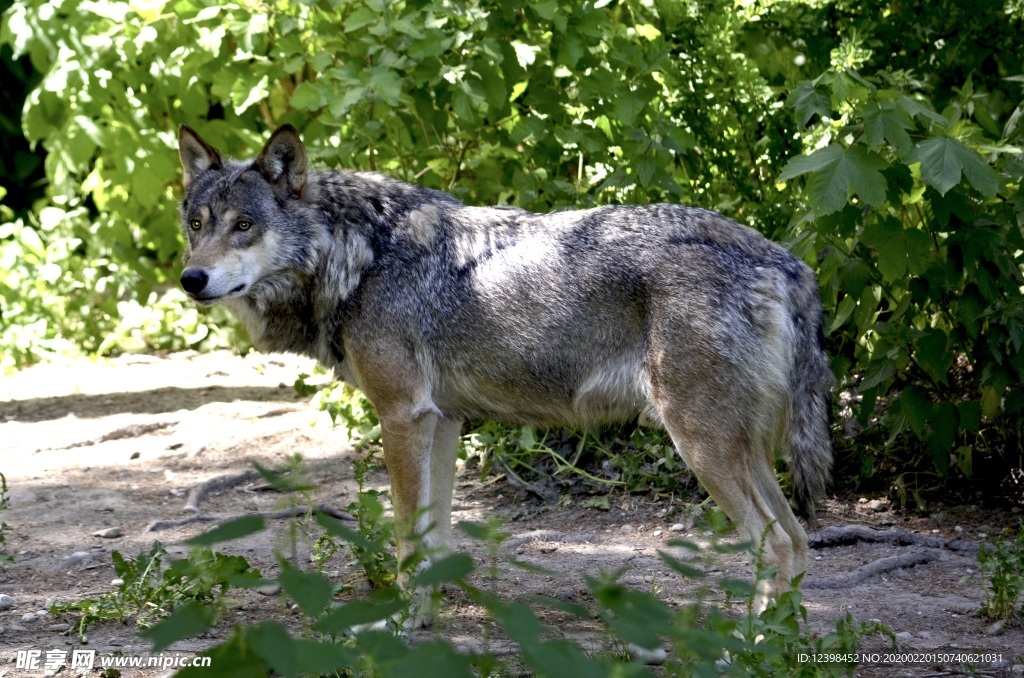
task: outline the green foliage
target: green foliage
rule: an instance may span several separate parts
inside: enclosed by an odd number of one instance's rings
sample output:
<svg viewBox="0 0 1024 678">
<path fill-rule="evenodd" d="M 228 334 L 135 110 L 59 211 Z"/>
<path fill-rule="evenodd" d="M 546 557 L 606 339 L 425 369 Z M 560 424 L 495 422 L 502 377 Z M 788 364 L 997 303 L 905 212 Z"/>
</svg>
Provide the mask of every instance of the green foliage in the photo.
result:
<svg viewBox="0 0 1024 678">
<path fill-rule="evenodd" d="M 386 516 L 386 508 L 382 500 L 389 498 L 388 493 L 366 488 L 366 476 L 376 467 L 373 462 L 375 448 L 371 448 L 364 457 L 353 464 L 354 474 L 359 490 L 356 500 L 349 504 L 348 510 L 357 520 L 357 530 L 353 531 L 336 521 L 322 516 L 317 519 L 332 538 L 339 538 L 346 542 L 356 560 L 362 567 L 369 583 L 376 588 L 386 588 L 394 583 L 398 565 L 391 549 L 394 545 L 394 520 Z"/>
<path fill-rule="evenodd" d="M 75 346 L 89 353 L 227 345 L 239 342 L 221 312 L 184 311 L 176 285 L 181 241 L 174 208 L 179 192 L 174 130 L 185 122 L 232 155 L 253 154 L 270 128 L 289 122 L 302 129 L 313 161 L 320 166 L 371 169 L 453 193 L 474 204 L 517 204 L 536 211 L 622 202 L 677 201 L 712 208 L 786 242 L 820 271 L 834 371 L 854 397 L 843 418 L 860 424 L 840 457 L 862 480 L 893 464 L 905 496 L 951 476 L 1004 470 L 1020 456 L 1024 366 L 1024 196 L 1020 194 L 1024 67 L 1020 3 L 913 0 L 886 6 L 883 22 L 875 5 L 844 0 L 747 3 L 614 0 L 607 2 L 477 0 L 454 4 L 440 0 L 223 4 L 207 0 L 143 3 L 21 0 L 6 10 L 0 36 L 1 59 L 15 82 L 5 106 L 25 100 L 22 114 L 0 111 L 0 134 L 18 126 L 44 160 L 46 197 L 15 182 L 0 199 L 0 339 L 5 370 Z M 12 175 L 30 181 L 33 160 L 14 149 Z"/>
<path fill-rule="evenodd" d="M 625 571 L 583 578 L 593 603 L 582 605 L 552 598 L 516 599 L 504 581 L 501 545 L 509 536 L 495 519 L 486 524 L 460 523 L 458 528 L 483 544 L 488 564 L 478 576 L 472 559 L 461 552 L 440 557 L 410 572 L 409 586 L 440 590 L 440 586 L 457 587 L 488 615 L 481 649 L 465 650 L 441 638 L 409 645 L 399 625 L 410 614 L 408 597 L 395 586 L 380 587 L 366 598 L 338 599 L 348 592 L 319 571 L 306 571 L 279 557 L 280 572 L 275 580 L 266 580 L 242 558 L 214 552 L 208 547 L 245 536 L 266 525 L 242 519 L 224 523 L 188 541 L 202 546 L 163 568 L 166 551 L 160 542 L 131 560 L 113 551 L 114 569 L 121 580 L 115 592 L 54 608 L 53 612 L 80 612 L 79 634 L 95 623 L 114 621 L 138 626 L 156 653 L 181 640 L 199 637 L 224 620 L 231 588 L 254 588 L 277 584 L 284 599 L 294 604 L 301 623 L 287 626 L 278 621 L 236 625 L 229 638 L 201 652 L 236 674 L 297 676 L 339 674 L 395 676 L 450 675 L 462 676 L 518 674 L 525 668 L 538 675 L 646 675 L 642 661 L 630 653 L 673 648 L 664 666 L 665 675 L 794 675 L 809 676 L 850 674 L 855 665 L 801 663 L 799 653 L 855 653 L 862 634 L 892 632 L 880 627 L 855 626 L 849 615 L 836 621 L 836 631 L 819 636 L 806 626 L 806 611 L 797 592 L 784 593 L 761 614 L 751 614 L 753 586 L 722 581 L 730 596 L 739 593 L 745 613 L 727 612 L 699 601 L 679 609 L 670 608 L 654 592 L 634 591 L 618 582 Z M 391 569 L 390 582 L 396 578 L 392 543 L 371 537 L 374 530 L 393 527 L 374 514 L 372 523 L 351 531 L 333 519 L 319 514 L 316 521 L 333 540 L 346 543 L 364 564 L 371 560 Z M 592 640 L 595 621 L 608 651 L 586 650 L 542 618 L 578 622 Z M 688 580 L 704 574 L 664 552 L 663 561 Z M 516 643 L 517 651 L 496 653 L 490 646 L 493 634 L 498 630 Z M 508 563 L 535 575 L 551 573 L 513 560 Z M 733 552 L 747 547 L 714 543 L 714 552 Z M 699 555 L 701 548 L 687 542 L 671 542 L 669 547 L 684 547 Z M 196 670 L 189 667 L 176 675 L 191 676 Z M 774 575 L 759 568 L 758 579 Z M 368 455 L 360 475 L 370 468 Z"/>
<path fill-rule="evenodd" d="M 821 286 L 826 307 L 834 310 L 829 328 L 834 364 L 844 387 L 853 387 L 864 397 L 855 415 L 861 424 L 871 426 L 878 402 L 888 403 L 880 420 L 889 448 L 903 451 L 902 464 L 945 477 L 953 466 L 970 478 L 977 456 L 1002 452 L 992 441 L 1020 440 L 1024 362 L 1024 299 L 1023 295 L 1024 213 L 1019 208 L 1019 183 L 1024 172 L 1018 144 L 1024 139 L 1015 114 L 1001 127 L 993 127 L 994 95 L 976 91 L 970 76 L 940 112 L 932 108 L 933 85 L 892 67 L 870 68 L 869 39 L 854 32 L 832 52 L 832 65 L 814 80 L 802 82 L 788 98 L 800 125 L 811 125 L 802 133 L 810 153 L 792 158 L 779 175 L 780 182 L 807 176 L 802 192 L 807 208 L 794 217 L 805 231 L 799 248 L 819 253 Z M 925 443 L 919 453 L 907 448 L 908 435 Z"/>
<path fill-rule="evenodd" d="M 361 392 L 346 384 L 337 382 L 326 386 L 313 396 L 310 404 L 313 408 L 328 413 L 334 425 L 340 427 L 342 434 L 346 436 L 357 450 L 365 446 L 379 444 L 381 436 L 380 424 L 373 406 Z"/>
<path fill-rule="evenodd" d="M 244 558 L 216 553 L 206 548 L 195 548 L 187 558 L 174 560 L 163 570 L 163 561 L 168 552 L 160 542 L 155 542 L 149 552 L 141 552 L 134 558 L 126 558 L 116 549 L 111 555 L 118 581 L 116 590 L 96 597 L 53 606 L 52 613 L 80 613 L 76 627 L 84 643 L 88 627 L 98 622 L 113 620 L 136 625 L 146 630 L 161 620 L 172 616 L 179 620 L 186 620 L 192 630 L 197 628 L 196 615 L 207 621 L 207 626 L 218 617 L 221 609 L 217 604 L 233 585 L 246 585 L 259 580 L 259 572 L 251 568 Z"/>
<path fill-rule="evenodd" d="M 1006 530 L 993 542 L 983 541 L 979 547 L 977 554 L 980 570 L 977 576 L 981 578 L 986 598 L 981 607 L 981 613 L 992 619 L 1008 619 L 1019 614 L 1024 614 L 1024 602 L 1020 599 L 1024 591 L 1024 523 L 1018 527 L 1015 540 L 1010 530 Z M 973 574 L 965 579 L 975 578 Z"/>
<path fill-rule="evenodd" d="M 617 581 L 623 572 L 584 579 L 594 602 L 592 607 L 553 599 L 509 600 L 507 592 L 500 596 L 502 570 L 498 566 L 500 544 L 507 536 L 494 521 L 484 526 L 465 522 L 459 525 L 471 538 L 483 540 L 489 563 L 483 575 L 484 589 L 468 581 L 474 570 L 471 559 L 461 554 L 450 555 L 419 571 L 411 583 L 426 586 L 442 584 L 459 587 L 489 614 L 482 650 L 465 651 L 440 638 L 411 646 L 393 631 L 354 628 L 405 616 L 406 601 L 396 596 L 394 587 L 377 591 L 367 599 L 336 602 L 336 589 L 323 574 L 301 571 L 283 562 L 279 579 L 283 594 L 296 603 L 304 621 L 300 633 L 273 621 L 237 626 L 229 639 L 203 652 L 222 664 L 250 674 L 321 675 L 333 672 L 392 676 L 441 675 L 496 675 L 528 669 L 538 675 L 645 675 L 642 662 L 629 656 L 632 648 L 649 652 L 668 644 L 673 649 L 663 668 L 666 675 L 792 675 L 807 676 L 852 674 L 855 664 L 801 662 L 801 656 L 828 653 L 854 655 L 864 634 L 893 633 L 881 626 L 855 625 L 849 614 L 835 622 L 835 631 L 820 635 L 806 628 L 806 612 L 798 592 L 783 593 L 760 614 L 729 614 L 698 602 L 674 611 L 652 593 L 628 589 Z M 188 601 L 145 633 L 157 652 L 177 640 L 198 635 L 216 623 L 217 616 Z M 542 620 L 552 614 L 590 625 L 597 619 L 613 651 L 596 653 L 584 649 Z M 499 628 L 519 646 L 514 655 L 494 655 L 489 646 L 493 626 Z M 680 572 L 690 578 L 688 566 L 681 564 Z M 189 677 L 192 668 L 177 674 Z M 341 540 L 352 536 L 337 532 Z M 541 607 L 551 610 L 539 615 Z"/>
</svg>

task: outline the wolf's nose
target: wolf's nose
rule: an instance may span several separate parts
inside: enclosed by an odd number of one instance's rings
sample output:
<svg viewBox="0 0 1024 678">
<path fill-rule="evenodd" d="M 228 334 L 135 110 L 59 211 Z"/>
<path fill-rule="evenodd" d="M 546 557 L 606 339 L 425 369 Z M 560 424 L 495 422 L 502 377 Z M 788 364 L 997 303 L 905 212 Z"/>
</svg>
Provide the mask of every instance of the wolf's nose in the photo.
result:
<svg viewBox="0 0 1024 678">
<path fill-rule="evenodd" d="M 198 295 L 206 286 L 209 280 L 207 273 L 200 269 L 185 269 L 182 274 L 180 280 L 182 286 L 187 293 L 194 295 Z"/>
</svg>

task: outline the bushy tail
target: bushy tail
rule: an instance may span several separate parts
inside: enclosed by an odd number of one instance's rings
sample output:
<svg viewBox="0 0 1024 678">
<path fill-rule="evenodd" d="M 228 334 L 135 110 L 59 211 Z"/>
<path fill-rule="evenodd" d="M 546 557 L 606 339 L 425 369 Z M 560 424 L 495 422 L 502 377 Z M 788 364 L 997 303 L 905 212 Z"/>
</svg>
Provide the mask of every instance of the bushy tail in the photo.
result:
<svg viewBox="0 0 1024 678">
<path fill-rule="evenodd" d="M 831 434 L 831 390 L 833 378 L 823 346 L 821 305 L 816 286 L 812 284 L 801 299 L 795 300 L 798 306 L 793 315 L 796 343 L 791 367 L 788 441 L 792 456 L 791 467 L 794 497 L 798 511 L 810 521 L 814 520 L 816 502 L 823 496 L 830 477 L 833 458 Z"/>
</svg>

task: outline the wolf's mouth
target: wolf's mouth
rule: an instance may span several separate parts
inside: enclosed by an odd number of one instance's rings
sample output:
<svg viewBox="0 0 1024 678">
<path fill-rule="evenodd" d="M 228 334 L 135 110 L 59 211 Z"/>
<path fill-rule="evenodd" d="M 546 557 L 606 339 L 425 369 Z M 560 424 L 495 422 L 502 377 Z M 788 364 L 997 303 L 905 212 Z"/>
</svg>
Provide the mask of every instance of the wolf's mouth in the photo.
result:
<svg viewBox="0 0 1024 678">
<path fill-rule="evenodd" d="M 192 297 L 196 302 L 207 306 L 212 305 L 223 299 L 234 297 L 245 291 L 247 285 L 243 283 L 221 295 L 216 295 L 202 296 L 198 295 Z"/>
</svg>

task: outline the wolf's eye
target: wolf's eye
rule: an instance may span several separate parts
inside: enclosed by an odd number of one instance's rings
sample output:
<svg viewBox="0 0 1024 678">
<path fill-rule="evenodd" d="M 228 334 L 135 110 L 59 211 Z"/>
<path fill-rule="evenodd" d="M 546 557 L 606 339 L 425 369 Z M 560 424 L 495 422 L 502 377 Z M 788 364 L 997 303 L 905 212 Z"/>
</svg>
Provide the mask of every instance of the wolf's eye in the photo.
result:
<svg viewBox="0 0 1024 678">
<path fill-rule="evenodd" d="M 196 231 L 200 230 L 201 226 L 201 220 L 194 219 L 189 221 L 189 225 L 192 230 Z"/>
<path fill-rule="evenodd" d="M 250 229 L 252 225 L 252 222 L 245 220 L 238 220 L 235 225 L 235 229 L 241 231 L 246 231 Z"/>
</svg>

